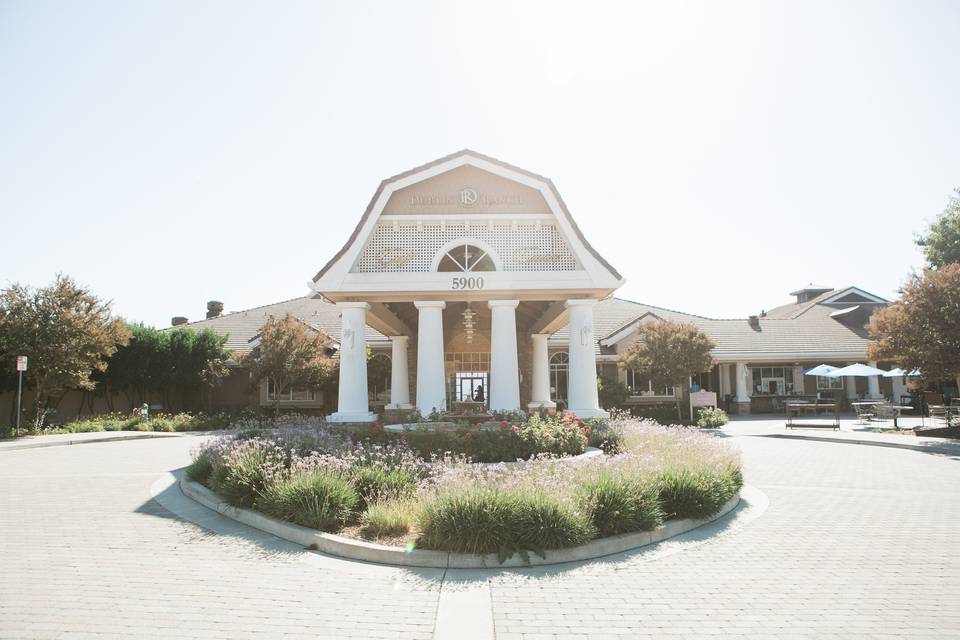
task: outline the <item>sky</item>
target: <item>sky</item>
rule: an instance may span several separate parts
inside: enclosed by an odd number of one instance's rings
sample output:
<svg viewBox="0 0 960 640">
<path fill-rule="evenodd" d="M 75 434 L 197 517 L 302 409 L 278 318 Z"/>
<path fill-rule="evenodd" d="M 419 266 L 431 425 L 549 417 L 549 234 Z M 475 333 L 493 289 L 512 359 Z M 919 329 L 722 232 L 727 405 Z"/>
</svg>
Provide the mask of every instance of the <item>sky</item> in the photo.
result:
<svg viewBox="0 0 960 640">
<path fill-rule="evenodd" d="M 855 285 L 889 299 L 923 261 L 913 238 L 944 209 L 960 178 L 960 3 L 954 2 L 445 2 L 57 2 L 0 0 L 0 284 L 44 285 L 63 272 L 88 287 L 130 321 L 168 327 L 172 315 L 202 319 L 207 300 L 217 299 L 231 312 L 308 294 L 307 282 L 347 240 L 381 179 L 467 147 L 551 178 L 589 241 L 627 279 L 619 297 L 712 317 L 743 317 L 790 301 L 789 292 L 810 283 L 838 287 Z"/>
</svg>

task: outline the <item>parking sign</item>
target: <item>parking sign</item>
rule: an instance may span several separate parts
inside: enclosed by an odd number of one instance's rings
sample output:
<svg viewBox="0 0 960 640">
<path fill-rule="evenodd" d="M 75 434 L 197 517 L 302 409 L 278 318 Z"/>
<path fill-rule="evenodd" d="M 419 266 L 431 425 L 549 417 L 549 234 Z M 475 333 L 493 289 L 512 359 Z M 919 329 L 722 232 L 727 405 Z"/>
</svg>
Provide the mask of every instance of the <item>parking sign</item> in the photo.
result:
<svg viewBox="0 0 960 640">
<path fill-rule="evenodd" d="M 27 371 L 27 367 L 28 357 L 26 356 L 17 356 L 17 372 Z"/>
</svg>

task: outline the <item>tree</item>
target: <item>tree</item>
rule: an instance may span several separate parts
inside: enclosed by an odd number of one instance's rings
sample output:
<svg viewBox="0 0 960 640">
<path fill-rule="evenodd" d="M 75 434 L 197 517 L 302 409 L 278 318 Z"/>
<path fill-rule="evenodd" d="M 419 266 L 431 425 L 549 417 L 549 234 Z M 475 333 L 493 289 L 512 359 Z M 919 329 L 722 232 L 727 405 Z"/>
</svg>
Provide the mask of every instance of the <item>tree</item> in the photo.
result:
<svg viewBox="0 0 960 640">
<path fill-rule="evenodd" d="M 207 329 L 198 332 L 188 328 L 181 328 L 165 331 L 139 324 L 129 325 L 131 337 L 127 345 L 120 348 L 108 361 L 108 367 L 103 376 L 103 383 L 108 392 L 119 391 L 125 394 L 131 406 L 147 402 L 154 393 L 162 397 L 165 406 L 172 407 L 175 399 L 181 408 L 199 407 L 202 403 L 209 409 L 210 403 L 209 392 L 204 399 L 204 390 L 209 391 L 216 387 L 228 372 L 226 363 L 232 352 L 224 348 L 227 338 Z"/>
<path fill-rule="evenodd" d="M 922 248 L 929 267 L 933 269 L 940 269 L 950 264 L 960 262 L 960 188 L 954 190 L 955 195 L 951 196 L 947 207 L 928 228 L 926 234 L 918 236 L 914 242 Z"/>
<path fill-rule="evenodd" d="M 649 378 L 656 387 L 670 386 L 679 387 L 686 384 L 691 374 L 709 371 L 714 363 L 711 351 L 716 345 L 712 340 L 697 328 L 694 324 L 661 320 L 645 322 L 639 329 L 636 341 L 629 347 L 621 359 L 625 365 L 636 369 Z M 678 395 L 676 402 L 678 420 L 682 420 L 680 408 L 680 399 Z"/>
<path fill-rule="evenodd" d="M 11 366 L 16 355 L 28 355 L 29 364 L 25 379 L 33 394 L 34 409 L 33 430 L 41 428 L 47 415 L 52 411 L 62 394 L 70 389 L 90 390 L 96 386 L 91 374 L 105 368 L 107 358 L 128 341 L 129 332 L 124 321 L 111 315 L 110 303 L 102 301 L 68 277 L 58 274 L 53 284 L 36 290 L 16 284 L 0 292 L 0 361 L 5 366 Z"/>
<path fill-rule="evenodd" d="M 288 314 L 281 318 L 272 315 L 263 326 L 259 335 L 259 342 L 242 361 L 250 370 L 252 380 L 256 383 L 266 380 L 272 385 L 275 395 L 275 413 L 279 414 L 280 399 L 285 391 L 296 386 L 318 387 L 326 382 L 334 368 L 334 361 L 328 354 L 332 344 L 326 335 L 310 327 L 300 320 Z"/>
<path fill-rule="evenodd" d="M 921 274 L 912 274 L 905 286 L 900 289 L 901 296 L 898 301 L 874 313 L 868 328 L 869 333 L 877 339 L 868 346 L 868 356 L 875 360 L 890 360 L 907 370 L 920 369 L 925 379 L 936 381 L 955 380 L 960 389 L 960 264 L 953 263 L 936 270 L 926 270 Z"/>
</svg>

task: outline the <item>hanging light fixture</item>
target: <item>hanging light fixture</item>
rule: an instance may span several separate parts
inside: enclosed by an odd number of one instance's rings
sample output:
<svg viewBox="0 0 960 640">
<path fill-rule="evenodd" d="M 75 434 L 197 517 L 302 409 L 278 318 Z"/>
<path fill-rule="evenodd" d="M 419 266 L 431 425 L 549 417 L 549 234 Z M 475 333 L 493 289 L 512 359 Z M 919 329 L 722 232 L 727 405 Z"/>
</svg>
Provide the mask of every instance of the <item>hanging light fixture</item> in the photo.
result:
<svg viewBox="0 0 960 640">
<path fill-rule="evenodd" d="M 463 324 L 467 344 L 472 344 L 475 329 L 474 318 L 476 314 L 472 311 L 469 301 L 466 307 L 462 314 L 463 318 Z"/>
</svg>

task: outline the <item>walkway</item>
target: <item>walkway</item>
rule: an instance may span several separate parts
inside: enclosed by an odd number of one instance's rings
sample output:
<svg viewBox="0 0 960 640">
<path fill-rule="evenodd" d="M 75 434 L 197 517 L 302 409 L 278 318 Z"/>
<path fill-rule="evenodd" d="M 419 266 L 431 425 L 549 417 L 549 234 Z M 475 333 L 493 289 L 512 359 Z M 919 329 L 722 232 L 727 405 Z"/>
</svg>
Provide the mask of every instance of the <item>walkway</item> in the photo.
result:
<svg viewBox="0 0 960 640">
<path fill-rule="evenodd" d="M 764 492 L 770 505 L 755 504 L 716 527 L 716 537 L 696 532 L 643 553 L 625 554 L 597 562 L 533 570 L 469 572 L 400 569 L 345 561 L 312 553 L 191 506 L 170 483 L 168 471 L 186 465 L 201 436 L 115 442 L 0 452 L 0 638 L 228 638 L 371 637 L 416 638 L 445 637 L 547 638 L 782 637 L 957 637 L 960 633 L 960 556 L 955 551 L 960 522 L 960 456 L 884 448 L 730 434 L 746 426 L 739 422 L 731 427 L 728 441 L 743 450 L 748 482 Z"/>
</svg>

